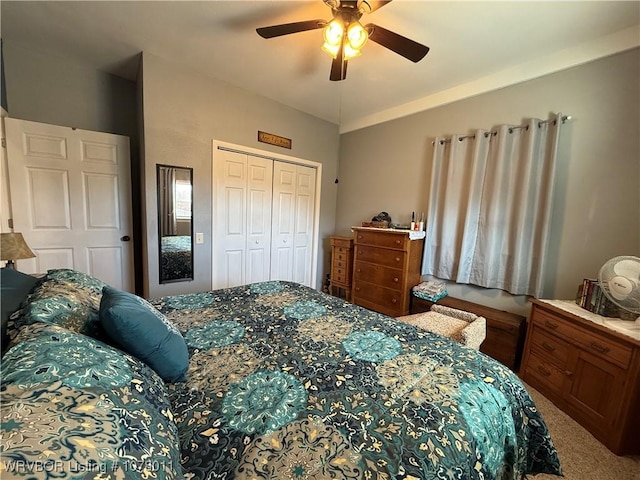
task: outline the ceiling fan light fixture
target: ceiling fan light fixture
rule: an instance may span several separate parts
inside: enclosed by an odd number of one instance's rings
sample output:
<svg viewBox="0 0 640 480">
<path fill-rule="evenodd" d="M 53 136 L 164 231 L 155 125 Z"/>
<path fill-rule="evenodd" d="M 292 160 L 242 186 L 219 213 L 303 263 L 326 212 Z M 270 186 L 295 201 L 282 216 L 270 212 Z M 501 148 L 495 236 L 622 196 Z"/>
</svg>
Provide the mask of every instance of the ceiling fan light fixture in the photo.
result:
<svg viewBox="0 0 640 480">
<path fill-rule="evenodd" d="M 344 59 L 347 60 L 361 55 L 361 51 L 359 49 L 355 49 L 350 46 L 348 42 L 344 46 Z M 322 46 L 322 50 L 330 56 L 335 59 L 337 56 L 341 45 L 331 45 L 325 42 L 326 43 Z"/>
<path fill-rule="evenodd" d="M 355 21 L 350 24 L 347 30 L 347 36 L 348 44 L 355 50 L 360 50 L 368 40 L 368 33 L 359 21 Z"/>
<path fill-rule="evenodd" d="M 340 47 L 339 45 L 332 45 L 326 42 L 322 45 L 322 50 L 326 53 L 332 58 L 336 58 Z"/>
<path fill-rule="evenodd" d="M 263 38 L 272 38 L 311 30 L 322 29 L 324 42 L 321 49 L 333 59 L 329 78 L 332 82 L 346 79 L 347 60 L 360 55 L 364 45 L 369 40 L 415 63 L 421 60 L 429 51 L 429 47 L 372 23 L 363 26 L 360 22 L 363 14 L 374 12 L 388 4 L 393 0 L 323 0 L 324 4 L 330 8 L 333 18 L 330 22 L 320 19 L 302 21 L 257 28 L 257 33 Z"/>
<path fill-rule="evenodd" d="M 344 33 L 344 26 L 343 22 L 337 19 L 333 19 L 324 29 L 323 34 L 325 42 L 325 45 L 334 46 L 337 48 L 340 46 Z"/>
<path fill-rule="evenodd" d="M 325 41 L 322 47 L 323 51 L 333 58 L 337 57 L 340 47 L 344 42 L 344 58 L 348 59 L 361 55 L 360 50 L 366 42 L 368 38 L 368 34 L 364 27 L 357 21 L 353 22 L 347 27 L 345 36 L 345 23 L 340 19 L 334 19 L 324 28 L 323 36 Z"/>
</svg>

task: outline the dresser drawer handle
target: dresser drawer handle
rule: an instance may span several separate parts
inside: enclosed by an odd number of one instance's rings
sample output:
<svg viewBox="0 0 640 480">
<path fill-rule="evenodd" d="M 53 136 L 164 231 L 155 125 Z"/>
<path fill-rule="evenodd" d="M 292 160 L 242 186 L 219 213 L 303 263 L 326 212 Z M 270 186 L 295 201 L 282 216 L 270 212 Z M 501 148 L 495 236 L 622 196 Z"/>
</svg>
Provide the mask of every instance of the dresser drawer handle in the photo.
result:
<svg viewBox="0 0 640 480">
<path fill-rule="evenodd" d="M 402 242 L 400 240 L 396 240 L 396 244 L 398 244 L 398 245 Z"/>
<path fill-rule="evenodd" d="M 394 298 L 391 300 L 393 304 L 397 303 L 397 299 L 395 298 Z"/>
<path fill-rule="evenodd" d="M 400 262 L 400 258 L 398 257 L 396 257 L 396 262 Z"/>
<path fill-rule="evenodd" d="M 362 255 L 364 253 L 361 251 L 359 251 L 359 255 Z"/>
<path fill-rule="evenodd" d="M 359 292 L 360 291 L 360 287 L 356 287 L 355 290 Z"/>
<path fill-rule="evenodd" d="M 361 273 L 361 269 L 359 267 L 357 270 L 357 273 Z"/>
<path fill-rule="evenodd" d="M 545 326 L 546 326 L 554 330 L 557 329 L 558 325 L 559 324 L 557 324 L 545 319 Z"/>
<path fill-rule="evenodd" d="M 590 347 L 600 353 L 606 353 L 610 351 L 610 348 L 606 346 L 601 345 L 595 342 L 591 342 L 590 345 Z"/>
<path fill-rule="evenodd" d="M 547 377 L 551 375 L 551 372 L 541 366 L 538 366 L 537 369 L 538 372 L 544 376 Z"/>
<path fill-rule="evenodd" d="M 396 283 L 400 282 L 399 281 L 399 278 L 397 277 L 396 277 L 392 280 Z"/>
<path fill-rule="evenodd" d="M 543 342 L 542 344 L 543 348 L 549 352 L 554 352 L 556 348 L 546 342 Z"/>
<path fill-rule="evenodd" d="M 361 239 L 359 240 L 363 239 L 363 236 L 362 235 L 358 235 L 358 239 Z"/>
<path fill-rule="evenodd" d="M 565 375 L 569 377 L 573 375 L 573 372 L 571 371 L 566 370 L 564 373 L 565 373 Z"/>
</svg>

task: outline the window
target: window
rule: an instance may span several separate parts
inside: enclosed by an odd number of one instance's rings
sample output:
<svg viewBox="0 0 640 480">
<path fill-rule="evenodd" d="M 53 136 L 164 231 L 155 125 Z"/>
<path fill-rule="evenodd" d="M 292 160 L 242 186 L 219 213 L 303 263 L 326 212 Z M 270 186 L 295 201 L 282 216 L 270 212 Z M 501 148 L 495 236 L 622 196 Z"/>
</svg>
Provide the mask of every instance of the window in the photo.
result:
<svg viewBox="0 0 640 480">
<path fill-rule="evenodd" d="M 175 187 L 175 215 L 177 219 L 191 219 L 192 203 L 192 187 L 189 181 L 183 180 L 176 180 Z"/>
</svg>

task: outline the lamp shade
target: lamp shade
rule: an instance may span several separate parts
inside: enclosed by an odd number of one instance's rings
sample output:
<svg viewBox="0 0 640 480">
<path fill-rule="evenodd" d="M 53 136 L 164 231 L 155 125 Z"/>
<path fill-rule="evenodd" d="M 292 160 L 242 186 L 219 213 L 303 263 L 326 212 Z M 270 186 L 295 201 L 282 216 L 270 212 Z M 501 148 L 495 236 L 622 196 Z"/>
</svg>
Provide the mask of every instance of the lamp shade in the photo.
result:
<svg viewBox="0 0 640 480">
<path fill-rule="evenodd" d="M 12 261 L 22 259 L 32 258 L 36 256 L 27 245 L 21 233 L 0 233 L 0 259 L 4 261 Z"/>
</svg>

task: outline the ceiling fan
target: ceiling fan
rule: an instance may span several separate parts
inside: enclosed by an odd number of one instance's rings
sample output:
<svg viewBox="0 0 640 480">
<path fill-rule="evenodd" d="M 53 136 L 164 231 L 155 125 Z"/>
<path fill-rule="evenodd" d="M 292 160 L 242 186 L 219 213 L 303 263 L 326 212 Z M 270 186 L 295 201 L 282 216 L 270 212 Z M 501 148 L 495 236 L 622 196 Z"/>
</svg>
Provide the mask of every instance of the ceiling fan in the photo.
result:
<svg viewBox="0 0 640 480">
<path fill-rule="evenodd" d="M 325 42 L 322 49 L 333 58 L 330 74 L 330 80 L 338 81 L 346 79 L 347 63 L 349 59 L 359 55 L 361 49 L 368 39 L 414 62 L 420 61 L 430 51 L 428 47 L 377 25 L 370 23 L 363 26 L 359 21 L 363 14 L 370 13 L 391 2 L 391 0 L 322 0 L 325 4 L 331 8 L 333 17 L 331 21 L 319 19 L 303 21 L 257 28 L 257 34 L 266 39 L 316 29 L 324 29 L 323 35 Z"/>
</svg>

